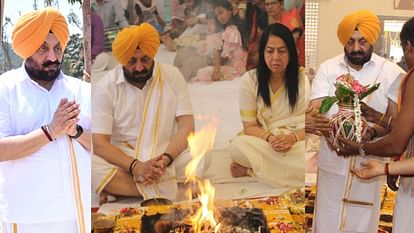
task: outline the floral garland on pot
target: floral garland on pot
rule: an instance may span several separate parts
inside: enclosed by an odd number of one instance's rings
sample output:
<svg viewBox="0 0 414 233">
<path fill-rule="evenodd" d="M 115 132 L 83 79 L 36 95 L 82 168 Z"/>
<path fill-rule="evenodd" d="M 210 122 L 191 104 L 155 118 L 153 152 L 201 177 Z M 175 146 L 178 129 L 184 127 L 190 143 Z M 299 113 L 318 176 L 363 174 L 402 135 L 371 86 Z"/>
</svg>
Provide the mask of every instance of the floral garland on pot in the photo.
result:
<svg viewBox="0 0 414 233">
<path fill-rule="evenodd" d="M 334 144 L 336 145 L 339 136 L 358 142 L 361 142 L 362 137 L 365 133 L 367 128 L 367 121 L 362 117 L 360 101 L 372 93 L 380 87 L 380 83 L 364 86 L 356 80 L 349 74 L 343 74 L 336 78 L 335 87 L 336 89 L 335 96 L 331 96 L 324 99 L 319 109 L 320 113 L 327 113 L 333 104 L 337 103 L 340 107 L 340 111 L 331 117 L 331 130 L 330 135 L 333 139 Z"/>
</svg>

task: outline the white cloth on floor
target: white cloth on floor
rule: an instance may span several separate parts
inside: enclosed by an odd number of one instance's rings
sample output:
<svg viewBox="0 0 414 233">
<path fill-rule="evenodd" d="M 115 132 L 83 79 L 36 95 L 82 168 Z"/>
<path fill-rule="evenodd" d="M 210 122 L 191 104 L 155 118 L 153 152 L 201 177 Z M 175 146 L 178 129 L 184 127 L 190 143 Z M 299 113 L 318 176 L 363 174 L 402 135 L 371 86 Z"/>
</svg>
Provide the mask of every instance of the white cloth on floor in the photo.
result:
<svg viewBox="0 0 414 233">
<path fill-rule="evenodd" d="M 60 221 L 56 222 L 37 223 L 29 224 L 16 224 L 5 222 L 1 222 L 1 226 L 0 229 L 2 233 L 55 233 L 59 232 L 70 233 L 79 233 L 76 221 Z"/>
</svg>

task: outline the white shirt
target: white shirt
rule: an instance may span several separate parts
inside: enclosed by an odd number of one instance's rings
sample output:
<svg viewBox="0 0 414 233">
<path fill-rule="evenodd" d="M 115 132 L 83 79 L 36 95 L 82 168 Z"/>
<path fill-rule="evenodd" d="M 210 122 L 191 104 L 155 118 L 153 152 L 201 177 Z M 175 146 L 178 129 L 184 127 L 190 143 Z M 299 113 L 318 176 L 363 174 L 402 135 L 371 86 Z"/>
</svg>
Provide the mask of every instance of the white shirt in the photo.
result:
<svg viewBox="0 0 414 233">
<path fill-rule="evenodd" d="M 122 66 L 118 65 L 101 79 L 93 86 L 93 100 L 92 113 L 94 121 L 92 129 L 93 133 L 104 134 L 111 135 L 111 141 L 115 144 L 120 144 L 127 140 L 131 145 L 135 146 L 137 140 L 137 136 L 145 102 L 152 79 L 148 80 L 146 85 L 140 89 L 128 83 L 124 77 Z M 177 106 L 174 116 L 162 116 L 163 118 L 168 117 L 173 118 L 184 115 L 193 115 L 191 102 L 187 86 L 183 77 L 179 70 L 175 67 L 166 64 L 158 63 L 161 67 L 161 76 L 165 81 L 165 85 L 169 87 L 176 96 L 170 100 Z M 155 64 L 154 71 L 158 69 Z M 161 128 L 163 123 L 161 120 L 160 126 Z"/>
<path fill-rule="evenodd" d="M 373 84 L 377 82 L 381 83 L 378 89 L 369 96 L 363 99 L 364 102 L 378 111 L 384 113 L 386 110 L 388 101 L 387 97 L 391 90 L 391 85 L 397 80 L 403 78 L 405 72 L 397 65 L 373 53 L 371 59 L 366 63 L 364 65 L 362 69 L 358 71 L 348 66 L 344 54 L 339 55 L 322 63 L 312 83 L 311 100 L 323 97 L 334 96 L 335 91 L 336 89 L 334 84 L 338 76 L 348 73 L 348 68 L 352 76 L 363 85 Z M 336 174 L 343 175 L 347 174 L 349 165 L 349 159 L 339 156 L 329 148 L 324 137 L 322 137 L 320 147 L 318 161 L 318 166 L 326 171 Z M 338 112 L 338 107 L 335 103 L 328 112 L 326 116 L 331 116 Z"/>
<path fill-rule="evenodd" d="M 59 221 L 75 218 L 75 207 L 73 195 L 69 147 L 66 137 L 62 136 L 49 143 L 34 153 L 21 159 L 8 161 L 0 162 L 0 216 L 3 221 L 22 223 L 35 223 Z M 23 66 L 21 68 L 9 71 L 0 76 L 0 138 L 27 134 L 51 122 L 54 113 L 59 103 L 62 98 L 75 99 L 81 106 L 80 123 L 85 130 L 90 130 L 90 85 L 85 83 L 78 79 L 60 74 L 49 91 L 30 79 Z M 87 221 L 89 223 L 90 195 L 90 153 L 81 146 L 77 141 L 73 140 L 81 186 L 82 199 Z"/>
<path fill-rule="evenodd" d="M 391 100 L 396 103 L 398 103 L 398 99 L 400 88 L 401 83 L 403 79 L 402 78 L 398 78 L 392 83 L 389 91 L 387 95 L 387 97 Z"/>
</svg>

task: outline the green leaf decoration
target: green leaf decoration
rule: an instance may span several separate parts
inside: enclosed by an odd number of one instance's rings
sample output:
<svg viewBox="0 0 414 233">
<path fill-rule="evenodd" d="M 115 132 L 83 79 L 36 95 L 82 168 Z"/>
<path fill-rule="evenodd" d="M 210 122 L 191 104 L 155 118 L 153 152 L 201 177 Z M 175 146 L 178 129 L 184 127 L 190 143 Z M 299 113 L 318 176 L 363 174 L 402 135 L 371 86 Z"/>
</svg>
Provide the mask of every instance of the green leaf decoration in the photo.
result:
<svg viewBox="0 0 414 233">
<path fill-rule="evenodd" d="M 325 113 L 329 111 L 329 110 L 332 106 L 332 105 L 338 101 L 338 98 L 335 96 L 330 96 L 332 97 L 328 97 L 323 100 L 319 110 L 320 113 Z"/>
<path fill-rule="evenodd" d="M 353 127 L 353 122 L 351 122 L 347 120 L 344 123 L 343 121 L 343 126 L 344 132 L 346 137 L 348 137 Z"/>
<path fill-rule="evenodd" d="M 368 89 L 368 91 L 362 94 L 361 95 L 359 98 L 361 100 L 372 93 L 379 88 L 380 84 L 381 83 L 378 83 L 374 85 Z"/>
<path fill-rule="evenodd" d="M 354 95 L 354 92 L 348 88 L 343 85 L 339 84 L 338 84 L 337 88 L 337 92 L 335 93 L 338 98 L 339 99 L 343 99 L 345 97 L 349 97 Z"/>
</svg>

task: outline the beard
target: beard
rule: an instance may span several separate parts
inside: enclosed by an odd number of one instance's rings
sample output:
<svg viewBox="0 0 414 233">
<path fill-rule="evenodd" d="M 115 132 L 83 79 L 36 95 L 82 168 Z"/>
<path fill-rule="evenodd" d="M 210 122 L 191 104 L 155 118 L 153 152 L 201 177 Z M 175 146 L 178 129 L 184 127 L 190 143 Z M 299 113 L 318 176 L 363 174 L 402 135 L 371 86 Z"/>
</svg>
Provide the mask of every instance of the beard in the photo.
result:
<svg viewBox="0 0 414 233">
<path fill-rule="evenodd" d="M 60 73 L 61 69 L 61 65 L 62 63 L 56 60 L 57 61 L 47 61 L 42 64 L 37 63 L 34 59 L 30 57 L 25 62 L 25 69 L 28 74 L 32 79 L 42 81 L 53 81 L 57 78 Z M 47 68 L 52 65 L 56 65 L 56 67 L 54 68 L 49 67 L 49 71 L 44 69 Z"/>
<path fill-rule="evenodd" d="M 345 48 L 344 49 L 345 54 L 349 62 L 355 65 L 363 66 L 361 65 L 363 65 L 370 60 L 373 52 L 373 46 L 370 46 L 370 47 L 367 52 L 365 52 L 361 50 L 357 51 L 353 51 L 349 53 L 347 52 Z"/>
<path fill-rule="evenodd" d="M 150 69 L 146 69 L 146 68 L 139 72 L 135 70 L 132 72 L 129 71 L 123 67 L 123 70 L 125 78 L 128 82 L 132 84 L 136 84 L 140 85 L 144 84 L 152 77 L 153 73 L 153 69 L 154 65 L 152 65 Z"/>
</svg>

